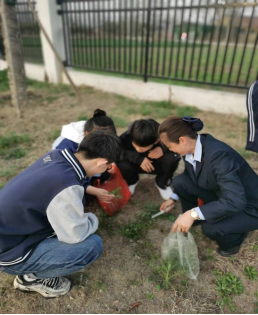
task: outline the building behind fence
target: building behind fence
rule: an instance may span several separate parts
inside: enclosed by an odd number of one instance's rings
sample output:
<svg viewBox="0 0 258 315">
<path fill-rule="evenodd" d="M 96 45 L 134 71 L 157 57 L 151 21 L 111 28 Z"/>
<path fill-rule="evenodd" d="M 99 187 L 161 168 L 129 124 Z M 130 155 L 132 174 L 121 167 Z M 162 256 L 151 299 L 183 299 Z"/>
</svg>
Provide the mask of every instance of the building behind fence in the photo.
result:
<svg viewBox="0 0 258 315">
<path fill-rule="evenodd" d="M 65 64 L 70 67 L 138 76 L 142 77 L 146 81 L 150 78 L 155 79 L 174 80 L 223 86 L 245 88 L 258 78 L 258 55 L 256 51 L 258 39 L 258 5 L 257 0 L 238 1 L 234 0 L 104 0 L 80 1 L 65 0 L 57 0 L 57 14 L 61 16 L 65 50 Z M 20 0 L 16 7 L 21 30 L 22 42 L 25 60 L 36 62 L 43 62 L 40 35 L 40 31 L 24 0 Z M 37 9 L 36 0 L 33 5 Z"/>
</svg>

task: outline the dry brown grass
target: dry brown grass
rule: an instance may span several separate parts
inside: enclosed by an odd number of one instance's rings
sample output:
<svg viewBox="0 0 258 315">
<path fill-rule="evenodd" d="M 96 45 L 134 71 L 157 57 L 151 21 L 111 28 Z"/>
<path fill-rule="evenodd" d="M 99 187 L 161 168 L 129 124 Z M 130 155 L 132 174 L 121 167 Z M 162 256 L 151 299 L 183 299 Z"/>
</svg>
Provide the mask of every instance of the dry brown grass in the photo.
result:
<svg viewBox="0 0 258 315">
<path fill-rule="evenodd" d="M 158 219 L 145 234 L 143 238 L 136 242 L 131 241 L 120 234 L 121 227 L 128 223 L 135 221 L 138 214 L 143 213 L 145 204 L 150 202 L 160 204 L 162 201 L 154 185 L 153 179 L 143 176 L 134 196 L 130 202 L 116 216 L 111 219 L 106 218 L 96 201 L 91 204 L 90 209 L 99 216 L 101 223 L 98 233 L 103 237 L 104 251 L 100 259 L 89 267 L 71 276 L 73 288 L 67 295 L 56 299 L 47 300 L 36 294 L 27 295 L 21 292 L 14 290 L 12 285 L 13 277 L 2 273 L 0 277 L 0 313 L 7 313 L 222 313 L 231 312 L 228 308 L 223 309 L 215 303 L 218 298 L 213 270 L 230 271 L 241 279 L 245 287 L 244 293 L 233 299 L 237 308 L 236 313 L 254 313 L 255 294 L 257 290 L 257 282 L 248 280 L 243 273 L 244 266 L 258 266 L 258 250 L 253 250 L 253 246 L 258 245 L 258 232 L 252 232 L 244 244 L 239 254 L 233 259 L 219 257 L 215 251 L 216 245 L 208 239 L 203 236 L 199 227 L 192 231 L 198 246 L 201 268 L 201 272 L 197 281 L 190 280 L 182 282 L 176 278 L 170 290 L 163 290 L 152 281 L 153 269 L 149 263 L 154 254 L 160 254 L 160 248 L 163 241 L 170 229 L 171 221 Z M 85 114 L 90 117 L 94 109 L 102 108 L 116 117 L 116 120 L 121 126 L 142 116 L 139 111 L 142 103 L 83 87 L 80 89 L 83 96 L 84 102 L 80 105 L 69 88 L 61 88 L 57 87 L 41 88 L 30 88 L 29 101 L 21 119 L 16 118 L 14 109 L 10 107 L 10 101 L 6 95 L 0 105 L 0 135 L 5 136 L 11 132 L 18 134 L 29 133 L 32 139 L 27 155 L 19 159 L 0 159 L 0 171 L 11 169 L 14 174 L 0 178 L 3 185 L 10 179 L 51 149 L 54 134 L 56 130 L 60 130 L 61 126 L 72 121 L 77 121 L 78 116 Z M 199 112 L 195 114 L 205 122 L 204 132 L 210 133 L 219 139 L 240 150 L 254 169 L 258 171 L 258 160 L 255 154 L 244 152 L 246 137 L 246 122 L 239 117 L 208 112 Z M 154 118 L 161 116 L 158 108 L 150 114 Z M 175 115 L 178 109 L 174 107 L 167 111 L 168 115 Z M 180 204 L 175 210 L 175 216 L 180 213 Z M 176 173 L 183 172 L 183 163 Z M 118 128 L 119 134 L 126 128 Z M 212 253 L 207 253 L 207 248 L 211 249 Z M 162 117 L 156 120 L 163 121 Z"/>
</svg>

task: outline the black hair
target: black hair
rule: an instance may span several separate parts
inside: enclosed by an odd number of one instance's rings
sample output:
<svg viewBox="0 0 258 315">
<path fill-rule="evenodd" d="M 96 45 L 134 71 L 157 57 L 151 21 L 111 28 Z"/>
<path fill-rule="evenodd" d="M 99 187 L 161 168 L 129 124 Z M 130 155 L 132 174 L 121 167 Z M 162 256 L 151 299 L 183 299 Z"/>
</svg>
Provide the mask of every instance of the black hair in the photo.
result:
<svg viewBox="0 0 258 315">
<path fill-rule="evenodd" d="M 158 139 L 158 131 L 159 125 L 155 120 L 151 119 L 146 120 L 142 119 L 141 119 L 134 122 L 131 128 L 131 136 L 132 142 L 141 147 L 147 147 L 155 143 Z"/>
<path fill-rule="evenodd" d="M 95 130 L 101 130 L 110 131 L 116 134 L 116 129 L 113 120 L 109 117 L 106 116 L 106 112 L 100 109 L 96 109 L 94 112 L 93 117 L 91 118 L 85 123 L 84 128 L 84 132 L 86 132 L 90 133 Z"/>
<path fill-rule="evenodd" d="M 85 159 L 91 159 L 102 158 L 107 159 L 108 163 L 112 163 L 121 159 L 122 149 L 121 142 L 118 136 L 112 132 L 107 132 L 99 130 L 88 134 L 84 138 L 80 144 L 77 152 L 82 153 Z"/>
<path fill-rule="evenodd" d="M 170 117 L 168 118 L 160 125 L 159 130 L 159 134 L 165 133 L 166 134 L 169 141 L 173 143 L 179 143 L 179 138 L 185 136 L 187 136 L 192 139 L 196 139 L 198 135 L 197 132 L 202 130 L 204 126 L 203 122 L 200 119 L 187 116 L 183 116 L 185 117 Z"/>
</svg>

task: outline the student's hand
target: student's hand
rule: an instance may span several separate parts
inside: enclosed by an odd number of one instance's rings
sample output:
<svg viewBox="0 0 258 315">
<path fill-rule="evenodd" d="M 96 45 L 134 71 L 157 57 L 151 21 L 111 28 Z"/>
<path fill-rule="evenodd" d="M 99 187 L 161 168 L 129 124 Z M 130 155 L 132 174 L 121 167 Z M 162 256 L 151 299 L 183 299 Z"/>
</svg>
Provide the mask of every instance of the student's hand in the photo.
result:
<svg viewBox="0 0 258 315">
<path fill-rule="evenodd" d="M 174 207 L 174 206 L 176 203 L 174 200 L 170 199 L 162 203 L 161 208 L 160 206 L 160 210 L 164 211 L 166 213 L 171 211 Z"/>
<path fill-rule="evenodd" d="M 151 150 L 149 154 L 148 155 L 149 158 L 153 159 L 157 159 L 163 156 L 164 155 L 163 151 L 161 147 L 156 147 L 155 149 Z"/>
<path fill-rule="evenodd" d="M 144 158 L 144 159 L 141 165 L 140 165 L 143 170 L 148 173 L 150 173 L 154 170 L 154 166 L 152 164 L 152 160 L 151 162 L 148 158 Z"/>
<path fill-rule="evenodd" d="M 194 220 L 191 216 L 191 210 L 188 210 L 176 220 L 174 224 L 172 229 L 172 233 L 179 232 L 183 232 L 188 233 L 189 230 L 192 225 L 193 225 L 194 221 Z"/>
<path fill-rule="evenodd" d="M 101 201 L 106 203 L 110 203 L 115 196 L 114 195 L 110 195 L 107 190 L 99 188 L 98 189 L 98 190 L 96 194 L 97 198 Z"/>
</svg>

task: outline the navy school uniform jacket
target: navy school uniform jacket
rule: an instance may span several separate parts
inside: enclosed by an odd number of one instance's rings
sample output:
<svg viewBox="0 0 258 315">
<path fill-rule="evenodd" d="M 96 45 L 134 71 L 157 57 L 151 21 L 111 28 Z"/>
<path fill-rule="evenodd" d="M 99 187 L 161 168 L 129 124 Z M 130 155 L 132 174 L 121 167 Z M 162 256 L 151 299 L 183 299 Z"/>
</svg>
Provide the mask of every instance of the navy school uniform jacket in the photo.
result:
<svg viewBox="0 0 258 315">
<path fill-rule="evenodd" d="M 157 147 L 161 147 L 163 151 L 164 154 L 171 152 L 168 149 L 159 142 L 152 147 L 151 150 L 143 153 L 139 153 L 134 147 L 132 143 L 131 135 L 131 131 L 133 123 L 129 126 L 129 127 L 127 131 L 123 133 L 120 137 L 123 149 L 123 157 L 122 159 L 136 164 L 141 165 L 145 157 L 147 157 L 151 160 L 148 156 L 149 152 Z M 149 119 L 153 124 L 157 124 L 159 127 L 159 125 L 155 120 L 151 119 Z M 180 155 L 176 155 L 178 159 L 180 159 Z"/>
<path fill-rule="evenodd" d="M 196 174 L 194 173 L 192 165 L 185 161 L 185 173 L 190 176 L 194 183 L 204 189 L 214 191 L 218 197 L 218 200 L 200 206 L 200 209 L 207 221 L 211 223 L 224 216 L 229 216 L 235 214 L 240 211 L 244 211 L 250 215 L 258 217 L 258 176 L 242 156 L 229 146 L 208 134 L 201 134 L 202 156 L 201 162 L 196 161 Z"/>
<path fill-rule="evenodd" d="M 6 267 L 26 261 L 39 243 L 47 238 L 52 237 L 56 235 L 60 241 L 71 244 L 81 242 L 98 229 L 98 219 L 93 213 L 84 213 L 84 204 L 85 200 L 84 193 L 83 181 L 86 176 L 85 171 L 78 160 L 68 148 L 64 150 L 54 150 L 49 152 L 12 180 L 0 191 L 0 266 Z"/>
<path fill-rule="evenodd" d="M 250 88 L 248 89 L 246 102 L 248 115 L 248 122 L 247 126 L 248 129 L 246 150 L 248 150 L 253 151 L 258 153 L 258 81 L 257 81 L 252 84 Z"/>
</svg>

